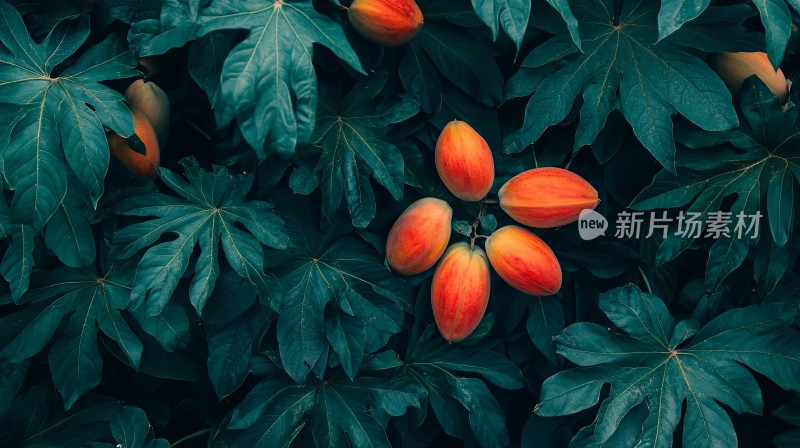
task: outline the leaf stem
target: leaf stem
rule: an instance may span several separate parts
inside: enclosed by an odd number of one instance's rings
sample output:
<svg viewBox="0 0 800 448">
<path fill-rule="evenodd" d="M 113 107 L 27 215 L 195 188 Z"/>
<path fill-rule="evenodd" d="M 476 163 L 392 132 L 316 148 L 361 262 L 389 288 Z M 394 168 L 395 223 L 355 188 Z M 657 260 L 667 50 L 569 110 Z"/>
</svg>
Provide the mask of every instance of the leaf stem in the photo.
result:
<svg viewBox="0 0 800 448">
<path fill-rule="evenodd" d="M 181 444 L 194 438 L 209 434 L 212 431 L 209 427 L 204 429 L 200 430 L 190 434 L 178 440 L 170 445 L 170 448 L 176 447 Z"/>
<path fill-rule="evenodd" d="M 481 201 L 480 206 L 479 212 L 473 223 L 471 227 L 470 246 L 470 250 L 474 249 L 475 241 L 480 235 L 477 234 L 477 230 L 481 223 L 481 220 L 485 210 L 484 203 L 485 202 Z"/>
<path fill-rule="evenodd" d="M 647 276 L 641 267 L 642 266 L 637 266 L 637 268 L 644 283 L 648 293 L 652 293 L 652 289 L 649 281 Z"/>
</svg>

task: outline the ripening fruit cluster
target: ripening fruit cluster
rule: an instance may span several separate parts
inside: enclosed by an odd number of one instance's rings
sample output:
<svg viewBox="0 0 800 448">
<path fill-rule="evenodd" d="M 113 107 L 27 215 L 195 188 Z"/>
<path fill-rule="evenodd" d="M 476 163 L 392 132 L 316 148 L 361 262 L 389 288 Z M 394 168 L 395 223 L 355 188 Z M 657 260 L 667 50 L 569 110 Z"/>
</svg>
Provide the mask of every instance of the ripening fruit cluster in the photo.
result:
<svg viewBox="0 0 800 448">
<path fill-rule="evenodd" d="M 107 133 L 107 141 L 111 154 L 122 162 L 131 173 L 152 178 L 156 177 L 158 167 L 160 163 L 160 150 L 167 141 L 170 127 L 170 102 L 165 92 L 153 82 L 138 79 L 129 86 L 124 94 L 134 118 L 134 135 L 140 141 L 139 150 L 133 149 L 138 146 L 130 142 L 133 137 L 125 138 L 113 132 Z M 140 151 L 143 146 L 144 154 Z"/>
<path fill-rule="evenodd" d="M 561 286 L 562 274 L 559 262 L 551 248 L 540 238 L 522 226 L 510 225 L 499 228 L 486 239 L 485 251 L 471 242 L 458 242 L 448 246 L 451 234 L 452 209 L 447 202 L 436 198 L 426 197 L 411 204 L 399 217 L 389 232 L 386 245 L 387 263 L 402 275 L 419 274 L 438 264 L 433 276 L 431 290 L 432 310 L 442 337 L 451 342 L 461 341 L 471 334 L 481 321 L 488 304 L 490 289 L 490 264 L 505 282 L 526 294 L 545 297 L 557 293 Z M 510 179 L 498 190 L 499 206 L 518 223 L 535 228 L 552 228 L 575 222 L 583 209 L 594 209 L 599 201 L 597 191 L 580 176 L 561 168 L 536 168 L 524 172 Z M 453 195 L 465 201 L 483 201 L 494 183 L 494 163 L 491 151 L 485 140 L 466 122 L 455 120 L 445 126 L 438 139 L 435 150 L 435 164 L 440 178 Z"/>
</svg>

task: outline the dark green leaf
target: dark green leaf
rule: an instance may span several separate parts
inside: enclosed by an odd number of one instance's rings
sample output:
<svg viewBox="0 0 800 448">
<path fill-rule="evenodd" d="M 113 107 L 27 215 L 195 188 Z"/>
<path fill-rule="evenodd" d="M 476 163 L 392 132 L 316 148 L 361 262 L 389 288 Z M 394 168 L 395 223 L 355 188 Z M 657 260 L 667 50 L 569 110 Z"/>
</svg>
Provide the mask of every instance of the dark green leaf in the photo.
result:
<svg viewBox="0 0 800 448">
<path fill-rule="evenodd" d="M 625 417 L 637 405 L 647 400 L 648 412 L 637 443 L 658 447 L 671 447 L 674 430 L 681 419 L 682 401 L 688 401 L 684 422 L 683 444 L 687 446 L 734 446 L 736 438 L 730 418 L 717 402 L 722 403 L 736 412 L 761 413 L 762 402 L 758 384 L 744 365 L 766 376 L 785 389 L 800 389 L 800 347 L 793 342 L 800 335 L 794 327 L 797 310 L 787 310 L 781 304 L 736 309 L 725 313 L 708 323 L 683 347 L 675 346 L 697 330 L 688 331 L 685 324 L 676 326 L 664 303 L 657 297 L 641 292 L 635 285 L 612 290 L 600 297 L 600 306 L 608 317 L 624 334 L 591 323 L 578 323 L 569 327 L 557 339 L 559 353 L 580 366 L 558 374 L 545 381 L 537 411 L 541 415 L 567 415 L 596 405 L 604 383 L 611 383 L 610 395 L 602 402 L 593 435 L 598 443 L 605 443 L 619 430 Z"/>
<path fill-rule="evenodd" d="M 11 207 L 11 221 L 42 228 L 56 211 L 67 190 L 67 165 L 87 188 L 92 204 L 96 205 L 104 189 L 104 178 L 109 164 L 109 153 L 103 125 L 124 137 L 133 134 L 133 118 L 119 93 L 99 83 L 134 76 L 135 59 L 128 52 L 123 37 L 113 34 L 84 53 L 65 70 L 58 72 L 54 69 L 74 54 L 86 40 L 89 33 L 88 15 L 76 21 L 60 21 L 40 44 L 31 39 L 19 14 L 8 3 L 0 2 L 0 13 L 5 19 L 0 24 L 0 98 L 0 103 L 25 105 L 23 117 L 13 125 L 10 142 L 2 152 L 5 179 L 16 192 Z"/>
<path fill-rule="evenodd" d="M 582 26 L 583 50 L 568 57 L 563 48 L 572 39 L 562 32 L 533 50 L 526 61 L 533 55 L 544 61 L 532 66 L 540 66 L 563 57 L 563 65 L 542 80 L 528 104 L 522 129 L 505 140 L 506 152 L 519 152 L 539 138 L 548 127 L 559 123 L 569 114 L 577 95 L 583 92 L 583 103 L 575 144 L 575 149 L 593 142 L 605 124 L 608 114 L 614 109 L 618 91 L 622 111 L 637 137 L 661 164 L 671 171 L 675 170 L 672 116 L 677 111 L 704 129 L 719 131 L 731 129 L 738 122 L 727 90 L 716 75 L 701 60 L 682 49 L 693 44 L 664 41 L 657 44 L 656 15 L 659 3 L 646 0 L 624 1 L 621 17 L 617 21 L 613 15 L 614 1 L 603 1 L 580 3 L 575 6 L 575 14 Z M 679 30 L 676 35 L 689 31 Z"/>
<path fill-rule="evenodd" d="M 247 200 L 245 196 L 252 186 L 252 175 L 233 175 L 223 168 L 217 168 L 212 172 L 205 172 L 194 159 L 183 159 L 183 166 L 188 182 L 176 174 L 162 168 L 159 172 L 165 183 L 185 199 L 180 199 L 160 193 L 137 196 L 123 201 L 116 206 L 118 213 L 131 216 L 160 217 L 126 227 L 115 235 L 112 255 L 119 258 L 130 258 L 140 250 L 148 248 L 137 268 L 132 298 L 137 303 L 145 302 L 146 313 L 152 316 L 158 314 L 168 302 L 188 264 L 195 246 L 199 245 L 201 250 L 195 266 L 195 274 L 190 287 L 190 299 L 199 315 L 213 290 L 219 270 L 217 260 L 220 242 L 227 260 L 236 272 L 253 284 L 264 302 L 273 302 L 276 288 L 274 278 L 263 271 L 263 250 L 261 244 L 277 248 L 286 248 L 286 237 L 281 219 L 270 211 L 271 206 L 265 202 Z M 163 234 L 175 234 L 178 238 L 153 245 Z M 248 232 L 241 230 L 237 225 L 243 226 Z"/>
</svg>

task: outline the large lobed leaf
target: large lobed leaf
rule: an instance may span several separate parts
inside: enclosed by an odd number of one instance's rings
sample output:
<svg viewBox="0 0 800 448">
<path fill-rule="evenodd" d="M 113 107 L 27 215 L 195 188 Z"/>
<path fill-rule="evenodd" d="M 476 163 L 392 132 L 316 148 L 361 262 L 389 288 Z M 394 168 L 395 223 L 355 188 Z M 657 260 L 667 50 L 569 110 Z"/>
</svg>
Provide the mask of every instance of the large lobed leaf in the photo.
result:
<svg viewBox="0 0 800 448">
<path fill-rule="evenodd" d="M 394 275 L 383 265 L 383 259 L 358 236 L 350 232 L 348 222 L 338 219 L 328 224 L 328 231 L 320 232 L 317 228 L 317 211 L 301 197 L 291 198 L 291 204 L 281 208 L 291 237 L 287 250 L 272 257 L 270 261 L 283 286 L 283 295 L 278 310 L 277 335 L 283 366 L 291 378 L 301 382 L 312 372 L 320 378 L 329 361 L 329 345 L 332 349 L 349 378 L 355 378 L 365 353 L 371 353 L 382 347 L 391 335 L 400 331 L 403 320 L 403 310 L 409 310 L 410 286 L 402 279 Z"/>
<path fill-rule="evenodd" d="M 582 45 L 580 53 L 565 30 L 531 51 L 522 62 L 522 69 L 508 82 L 513 96 L 524 96 L 533 92 L 525 112 L 525 120 L 520 130 L 506 138 L 505 146 L 506 152 L 519 152 L 538 139 L 547 128 L 564 120 L 572 109 L 578 95 L 583 98 L 575 142 L 575 149 L 592 143 L 603 128 L 612 109 L 619 108 L 632 127 L 636 136 L 661 164 L 669 170 L 675 170 L 672 114 L 679 113 L 704 129 L 715 131 L 729 130 L 739 123 L 729 93 L 722 82 L 702 60 L 686 51 L 686 47 L 698 48 L 704 51 L 723 51 L 730 48 L 739 51 L 754 46 L 741 36 L 748 35 L 738 25 L 742 20 L 740 9 L 720 9 L 713 25 L 702 21 L 675 32 L 670 38 L 658 42 L 657 21 L 658 2 L 650 0 L 625 0 L 619 17 L 614 16 L 614 2 L 609 0 L 593 0 L 574 4 L 575 15 L 581 27 Z M 732 34 L 723 39 L 722 32 Z"/>
<path fill-rule="evenodd" d="M 56 212 L 67 191 L 67 166 L 87 188 L 94 206 L 103 193 L 105 175 L 110 161 L 104 126 L 121 135 L 128 136 L 133 133 L 133 118 L 119 93 L 99 83 L 134 76 L 135 59 L 128 51 L 124 38 L 118 34 L 111 35 L 82 54 L 67 66 L 62 66 L 87 40 L 90 31 L 87 14 L 75 20 L 61 20 L 40 44 L 32 40 L 20 16 L 13 7 L 4 2 L 0 4 L 0 104 L 12 104 L 24 107 L 9 131 L 11 138 L 7 145 L 0 145 L 0 154 L 4 167 L 3 174 L 10 188 L 15 191 L 10 211 L 11 222 L 31 225 L 40 230 Z"/>
<path fill-rule="evenodd" d="M 426 326 L 417 340 L 410 341 L 404 369 L 405 375 L 422 385 L 427 391 L 429 404 L 445 433 L 454 437 L 476 442 L 485 447 L 508 447 L 510 441 L 504 413 L 486 382 L 505 389 L 521 389 L 525 384 L 519 368 L 504 356 L 488 348 L 489 339 L 481 341 L 491 327 L 491 319 L 484 318 L 480 326 L 467 340 L 460 342 L 458 347 L 451 345 L 438 335 L 435 326 Z M 474 377 L 465 377 L 464 373 L 482 377 L 487 381 Z"/>
<path fill-rule="evenodd" d="M 284 378 L 266 379 L 257 384 L 233 411 L 228 425 L 232 447 L 251 448 L 288 446 L 308 421 L 304 414 L 310 414 L 311 435 L 316 446 L 387 447 L 391 447 L 384 429 L 388 418 L 404 415 L 409 407 L 419 409 L 424 405 L 425 390 L 414 382 L 403 378 L 393 379 L 365 376 L 359 376 L 353 380 L 338 378 L 299 385 Z"/>
<path fill-rule="evenodd" d="M 599 445 L 609 440 L 619 431 L 633 430 L 634 446 L 670 447 L 673 443 L 673 433 L 681 419 L 681 408 L 686 400 L 686 410 L 683 423 L 683 445 L 695 447 L 733 447 L 738 443 L 730 418 L 720 404 L 724 404 L 735 412 L 761 414 L 763 405 L 759 386 L 749 368 L 758 372 L 788 390 L 800 390 L 800 347 L 796 342 L 800 335 L 794 325 L 798 309 L 788 309 L 782 304 L 738 308 L 722 314 L 701 328 L 696 320 L 683 320 L 676 324 L 662 300 L 631 285 L 610 291 L 600 296 L 600 307 L 622 333 L 593 323 L 577 323 L 570 326 L 557 338 L 558 352 L 579 366 L 557 374 L 545 381 L 536 413 L 543 416 L 567 415 L 592 407 L 599 401 L 602 387 L 608 382 L 611 386 L 609 394 L 602 402 L 591 435 Z M 626 419 L 633 412 L 642 412 L 639 423 L 625 429 Z M 636 406 L 646 402 L 646 410 Z"/>
<path fill-rule="evenodd" d="M 181 160 L 187 180 L 164 168 L 159 169 L 160 178 L 183 199 L 160 193 L 140 195 L 122 201 L 114 208 L 118 213 L 129 216 L 158 217 L 125 227 L 115 235 L 111 253 L 115 258 L 128 259 L 143 249 L 147 249 L 138 265 L 131 298 L 138 305 L 144 302 L 147 315 L 157 315 L 169 301 L 182 276 L 188 267 L 195 246 L 200 245 L 200 253 L 195 263 L 195 272 L 190 287 L 190 300 L 200 315 L 206 301 L 213 291 L 219 272 L 218 260 L 220 242 L 227 261 L 236 272 L 254 285 L 263 301 L 274 305 L 278 288 L 273 275 L 264 272 L 264 255 L 262 244 L 281 250 L 288 245 L 283 220 L 270 210 L 272 205 L 262 201 L 248 200 L 246 196 L 252 187 L 253 175 L 231 175 L 226 168 L 217 167 L 211 172 L 205 172 L 193 158 Z M 166 234 L 178 236 L 171 240 L 164 242 L 159 239 Z"/>
<path fill-rule="evenodd" d="M 54 382 L 68 409 L 82 395 L 97 385 L 101 379 L 103 360 L 98 350 L 98 329 L 117 344 L 126 358 L 133 366 L 138 367 L 142 356 L 142 343 L 129 326 L 121 312 L 130 306 L 130 288 L 133 271 L 131 263 L 117 265 L 104 260 L 107 267 L 104 273 L 63 267 L 34 273 L 32 287 L 17 302 L 24 307 L 0 320 L 2 348 L 0 352 L 0 359 L 10 362 L 20 362 L 36 355 L 54 340 L 49 350 L 49 360 Z"/>
<path fill-rule="evenodd" d="M 731 213 L 730 236 L 718 239 L 711 247 L 705 281 L 707 290 L 715 291 L 727 276 L 743 263 L 749 253 L 758 246 L 756 253 L 757 275 L 769 292 L 788 269 L 785 261 L 797 240 L 793 236 L 795 208 L 794 188 L 800 175 L 800 153 L 797 149 L 800 135 L 799 109 L 792 105 L 784 107 L 781 103 L 758 78 L 752 77 L 743 87 L 741 101 L 744 121 L 736 130 L 718 133 L 687 131 L 678 135 L 678 140 L 689 149 L 679 151 L 677 162 L 678 169 L 676 174 L 664 170 L 655 177 L 651 185 L 639 194 L 631 206 L 639 210 L 664 209 L 688 206 L 686 213 L 699 213 L 703 221 L 708 221 L 709 214 L 723 210 Z M 657 250 L 656 261 L 664 263 L 675 258 L 691 245 L 693 239 L 672 230 Z M 745 216 L 766 215 L 765 223 L 759 226 L 760 237 L 754 238 L 752 234 L 742 236 L 734 232 L 740 212 Z M 723 206 L 723 199 L 736 196 L 729 209 Z M 729 144 L 741 150 L 731 150 Z"/>
<path fill-rule="evenodd" d="M 219 125 L 227 125 L 235 120 L 245 139 L 261 158 L 273 153 L 286 156 L 294 154 L 296 145 L 309 142 L 313 133 L 317 103 L 317 82 L 313 63 L 314 43 L 321 44 L 333 51 L 343 62 L 360 73 L 364 73 L 359 60 L 346 38 L 340 25 L 315 10 L 311 0 L 285 0 L 270 2 L 247 0 L 232 3 L 226 0 L 214 0 L 207 3 L 194 0 L 188 2 L 169 1 L 162 10 L 160 24 L 142 23 L 137 26 L 137 44 L 145 53 L 160 54 L 172 48 L 184 45 L 189 40 L 224 30 L 247 30 L 247 37 L 232 48 L 224 59 L 219 81 L 219 87 L 211 99 Z"/>
<path fill-rule="evenodd" d="M 373 178 L 390 191 L 395 200 L 402 199 L 404 182 L 404 164 L 402 154 L 385 134 L 389 125 L 406 120 L 418 112 L 418 104 L 405 96 L 393 102 L 376 107 L 374 99 L 383 89 L 387 80 L 387 74 L 383 72 L 358 84 L 342 100 L 340 91 L 332 89 L 325 92 L 320 102 L 320 109 L 313 140 L 315 147 L 303 150 L 300 154 L 300 168 L 292 173 L 290 184 L 296 193 L 309 194 L 319 186 L 323 195 L 323 211 L 330 216 L 334 215 L 344 198 L 351 215 L 354 226 L 362 228 L 367 226 L 375 216 L 376 208 L 375 194 L 369 180 Z"/>
</svg>

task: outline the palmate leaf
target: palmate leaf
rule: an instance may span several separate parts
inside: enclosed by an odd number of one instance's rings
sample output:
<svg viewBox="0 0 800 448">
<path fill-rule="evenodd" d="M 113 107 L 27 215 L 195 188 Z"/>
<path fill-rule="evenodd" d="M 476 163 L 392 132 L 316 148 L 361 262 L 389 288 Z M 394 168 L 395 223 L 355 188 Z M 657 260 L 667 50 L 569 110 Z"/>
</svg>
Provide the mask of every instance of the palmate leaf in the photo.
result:
<svg viewBox="0 0 800 448">
<path fill-rule="evenodd" d="M 65 195 L 67 187 L 67 165 L 87 188 L 93 206 L 103 193 L 103 184 L 109 161 L 109 152 L 103 127 L 107 127 L 122 136 L 133 134 L 133 119 L 120 94 L 99 82 L 135 76 L 135 59 L 128 53 L 124 37 L 113 34 L 81 55 L 65 69 L 60 65 L 75 53 L 86 40 L 90 31 L 87 14 L 76 20 L 63 20 L 38 44 L 31 39 L 21 18 L 14 8 L 4 2 L 0 3 L 0 103 L 24 105 L 21 115 L 11 129 L 11 140 L 0 153 L 4 166 L 4 176 L 8 184 L 15 192 L 10 212 L 12 222 L 31 225 L 40 230 L 55 212 Z"/>
<path fill-rule="evenodd" d="M 0 320 L 0 339 L 2 347 L 0 359 L 12 362 L 18 362 L 36 355 L 54 338 L 54 342 L 49 351 L 49 360 L 54 382 L 68 409 L 81 396 L 100 382 L 103 361 L 98 350 L 98 329 L 116 344 L 129 362 L 135 367 L 139 365 L 142 352 L 142 343 L 126 322 L 121 311 L 128 309 L 130 302 L 130 287 L 133 276 L 133 263 L 117 264 L 104 260 L 104 272 L 99 274 L 91 270 L 81 270 L 63 267 L 47 271 L 33 272 L 31 288 L 17 301 L 22 308 Z"/>
<path fill-rule="evenodd" d="M 235 119 L 246 140 L 262 159 L 273 152 L 284 156 L 294 154 L 297 144 L 310 142 L 314 126 L 317 98 L 317 85 L 313 62 L 313 44 L 318 43 L 328 48 L 350 67 L 364 74 L 359 60 L 338 24 L 315 10 L 310 0 L 264 2 L 260 0 L 248 0 L 232 3 L 225 0 L 213 0 L 206 6 L 199 6 L 198 0 L 189 3 L 195 14 L 196 38 L 221 30 L 248 30 L 248 36 L 230 51 L 223 65 L 219 89 L 212 101 L 219 124 L 229 124 Z M 179 25 L 188 18 L 173 14 L 179 2 L 170 2 L 170 8 L 162 10 L 162 22 L 180 24 L 173 29 L 190 25 Z M 175 40 L 177 45 L 186 42 L 183 38 Z"/>
<path fill-rule="evenodd" d="M 341 93 L 332 89 L 324 92 L 320 100 L 317 122 L 313 140 L 315 147 L 304 150 L 299 154 L 300 168 L 292 173 L 290 184 L 296 193 L 309 194 L 318 187 L 322 190 L 324 213 L 330 216 L 335 215 L 343 197 L 352 217 L 353 225 L 360 228 L 366 227 L 374 217 L 376 209 L 375 195 L 370 182 L 371 177 L 388 189 L 396 200 L 402 199 L 404 182 L 404 166 L 402 154 L 386 135 L 388 125 L 403 121 L 416 114 L 420 106 L 410 98 L 404 97 L 389 104 L 376 106 L 374 99 L 382 90 L 387 80 L 386 72 L 381 72 L 370 79 L 358 84 L 341 100 Z"/>
<path fill-rule="evenodd" d="M 605 443 L 624 427 L 625 418 L 641 404 L 646 403 L 646 417 L 632 427 L 637 431 L 634 446 L 671 447 L 673 442 L 673 432 L 680 421 L 683 402 L 687 401 L 683 425 L 683 445 L 695 447 L 735 447 L 737 440 L 730 418 L 719 404 L 724 404 L 735 412 L 761 414 L 763 405 L 759 386 L 749 368 L 758 372 L 788 390 L 800 390 L 800 345 L 796 344 L 800 334 L 794 326 L 797 310 L 776 304 L 738 308 L 722 314 L 701 328 L 697 321 L 685 320 L 676 324 L 663 302 L 657 297 L 640 291 L 636 286 L 630 285 L 601 294 L 599 305 L 614 325 L 626 334 L 593 323 L 577 323 L 570 326 L 557 338 L 558 352 L 579 366 L 557 374 L 545 381 L 536 411 L 541 416 L 568 415 L 594 406 L 598 401 L 604 384 L 611 383 L 610 393 L 599 408 L 593 435 L 596 443 Z"/>
<path fill-rule="evenodd" d="M 456 438 L 476 440 L 483 447 L 509 447 L 510 442 L 503 412 L 486 383 L 479 378 L 464 377 L 464 373 L 481 376 L 496 386 L 506 389 L 519 389 L 525 385 L 519 368 L 502 355 L 478 343 L 492 325 L 484 318 L 482 325 L 466 340 L 456 346 L 449 344 L 437 334 L 435 326 L 427 326 L 417 340 L 411 342 L 404 367 L 405 375 L 424 386 L 428 393 L 428 401 L 436 417 L 446 433 Z"/>
<path fill-rule="evenodd" d="M 292 439 L 308 424 L 315 446 L 338 447 L 342 446 L 363 447 L 390 447 L 385 430 L 387 419 L 404 415 L 408 408 L 422 409 L 425 402 L 425 390 L 418 384 L 405 378 L 388 379 L 370 376 L 359 376 L 351 380 L 340 376 L 324 381 L 315 380 L 303 385 L 299 385 L 284 377 L 263 380 L 245 397 L 233 411 L 228 425 L 232 448 L 255 448 L 281 446 L 288 446 Z"/>
<path fill-rule="evenodd" d="M 719 133 L 685 132 L 678 135 L 678 140 L 690 149 L 679 151 L 677 175 L 663 170 L 654 178 L 653 183 L 636 197 L 631 207 L 639 210 L 662 209 L 689 206 L 686 213 L 700 213 L 703 221 L 708 220 L 709 214 L 721 210 L 725 197 L 736 196 L 731 207 L 731 238 L 719 238 L 711 247 L 705 282 L 707 290 L 714 291 L 731 272 L 739 267 L 758 241 L 757 262 L 770 266 L 766 258 L 780 258 L 787 251 L 792 234 L 795 211 L 794 187 L 800 174 L 800 151 L 796 150 L 800 139 L 800 124 L 798 107 L 783 107 L 780 102 L 758 78 L 753 77 L 743 86 L 741 102 L 744 119 L 740 127 L 733 131 Z M 690 246 L 694 238 L 672 231 L 658 249 L 656 261 L 661 264 L 673 259 Z M 734 232 L 739 212 L 749 217 L 759 213 L 768 217 L 759 227 L 760 238 L 753 238 L 752 233 L 741 237 Z M 770 277 L 770 290 L 786 271 L 786 262 L 768 267 L 772 272 L 761 274 Z M 732 145 L 741 150 L 731 150 L 728 145 Z"/>
<path fill-rule="evenodd" d="M 287 239 L 282 220 L 271 211 L 271 205 L 262 201 L 247 200 L 246 196 L 252 187 L 253 175 L 231 175 L 225 168 L 217 167 L 211 172 L 204 171 L 194 158 L 181 160 L 188 182 L 169 170 L 159 169 L 160 178 L 183 199 L 158 193 L 136 196 L 122 201 L 114 208 L 118 213 L 130 216 L 159 217 L 125 227 L 115 235 L 111 253 L 113 257 L 121 259 L 130 258 L 142 249 L 147 249 L 138 265 L 131 299 L 138 305 L 143 302 L 146 315 L 157 315 L 168 302 L 187 268 L 196 245 L 200 245 L 200 253 L 195 263 L 195 273 L 190 286 L 190 301 L 200 315 L 206 300 L 212 294 L 219 271 L 218 260 L 220 242 L 227 261 L 236 272 L 253 284 L 264 302 L 271 303 L 278 288 L 272 275 L 263 271 L 264 257 L 262 244 L 279 249 L 286 248 Z M 175 239 L 165 242 L 158 241 L 164 235 L 177 235 Z"/>
<path fill-rule="evenodd" d="M 286 220 L 291 239 L 288 249 L 271 257 L 268 263 L 280 279 L 283 290 L 277 325 L 277 337 L 283 365 L 290 377 L 301 383 L 312 370 L 319 377 L 327 365 L 330 345 L 349 378 L 355 377 L 365 353 L 371 353 L 383 346 L 391 335 L 400 331 L 403 320 L 403 310 L 410 311 L 410 286 L 402 279 L 394 275 L 383 265 L 383 258 L 350 230 L 349 223 L 339 215 L 336 220 L 330 223 L 326 232 L 320 232 L 315 225 L 320 221 L 315 207 L 299 196 L 283 199 L 286 204 L 281 211 Z"/>
<path fill-rule="evenodd" d="M 675 170 L 672 114 L 679 113 L 704 129 L 719 131 L 731 129 L 738 123 L 729 92 L 714 72 L 699 58 L 682 49 L 688 47 L 698 48 L 704 51 L 723 51 L 727 48 L 749 48 L 754 46 L 738 37 L 745 32 L 738 25 L 743 19 L 735 15 L 742 10 L 720 9 L 716 24 L 701 22 L 677 31 L 669 38 L 657 43 L 656 16 L 660 2 L 649 0 L 627 0 L 618 19 L 613 16 L 614 2 L 610 0 L 592 0 L 573 5 L 581 30 L 583 45 L 580 53 L 567 32 L 561 32 L 530 52 L 522 63 L 522 70 L 509 81 L 511 86 L 519 86 L 515 96 L 535 91 L 526 108 L 524 124 L 519 131 L 507 137 L 504 148 L 508 152 L 518 152 L 537 140 L 548 127 L 562 121 L 569 114 L 577 95 L 582 94 L 583 99 L 575 143 L 575 150 L 593 142 L 603 127 L 609 114 L 615 107 L 619 107 L 638 138 L 660 163 L 670 170 Z M 722 30 L 728 33 L 723 40 Z"/>
</svg>

